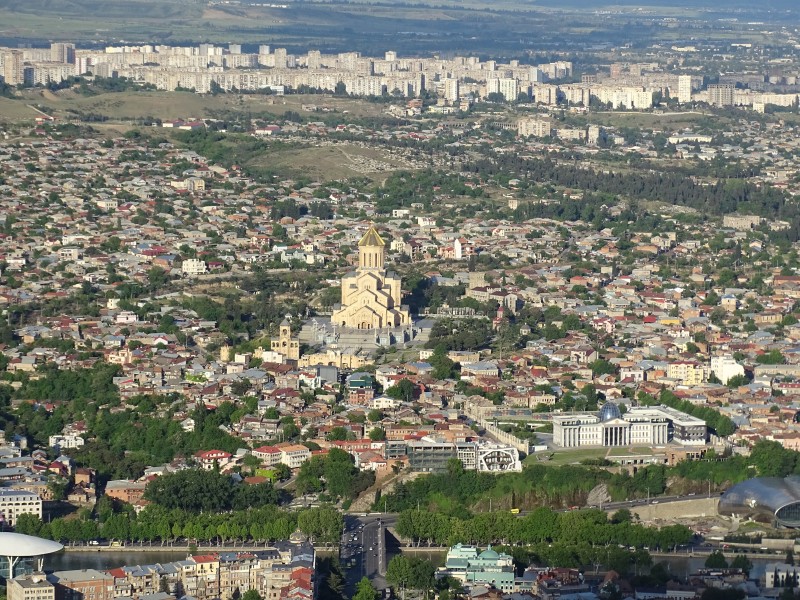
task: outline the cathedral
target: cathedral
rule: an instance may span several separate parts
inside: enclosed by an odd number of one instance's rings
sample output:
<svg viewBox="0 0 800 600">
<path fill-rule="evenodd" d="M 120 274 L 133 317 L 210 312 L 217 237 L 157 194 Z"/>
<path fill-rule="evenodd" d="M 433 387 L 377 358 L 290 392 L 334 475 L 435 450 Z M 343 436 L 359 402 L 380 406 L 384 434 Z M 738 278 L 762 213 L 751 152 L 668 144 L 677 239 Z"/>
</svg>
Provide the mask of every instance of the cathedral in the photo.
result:
<svg viewBox="0 0 800 600">
<path fill-rule="evenodd" d="M 405 326 L 411 323 L 408 307 L 401 305 L 401 280 L 398 274 L 385 270 L 386 244 L 374 227 L 370 228 L 358 243 L 359 255 L 359 265 L 356 270 L 345 275 L 341 283 L 341 303 L 335 307 L 330 321 L 337 327 L 353 328 L 365 330 Z"/>
</svg>

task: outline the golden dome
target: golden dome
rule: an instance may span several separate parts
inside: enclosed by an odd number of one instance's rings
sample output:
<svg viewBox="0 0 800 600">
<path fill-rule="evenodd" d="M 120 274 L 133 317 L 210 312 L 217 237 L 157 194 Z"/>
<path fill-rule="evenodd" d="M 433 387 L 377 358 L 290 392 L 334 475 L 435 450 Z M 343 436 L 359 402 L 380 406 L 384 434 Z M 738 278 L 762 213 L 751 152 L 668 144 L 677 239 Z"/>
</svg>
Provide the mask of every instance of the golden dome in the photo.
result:
<svg viewBox="0 0 800 600">
<path fill-rule="evenodd" d="M 358 245 L 360 247 L 384 247 L 385 243 L 373 226 L 371 226 L 359 242 Z"/>
</svg>

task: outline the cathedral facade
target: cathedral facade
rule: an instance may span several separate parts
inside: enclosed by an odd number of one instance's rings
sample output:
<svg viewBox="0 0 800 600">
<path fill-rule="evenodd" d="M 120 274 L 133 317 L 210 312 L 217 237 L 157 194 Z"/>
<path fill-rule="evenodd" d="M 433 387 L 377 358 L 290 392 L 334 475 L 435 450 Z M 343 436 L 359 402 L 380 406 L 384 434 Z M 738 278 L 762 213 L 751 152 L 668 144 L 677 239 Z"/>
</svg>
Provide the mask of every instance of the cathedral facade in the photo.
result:
<svg viewBox="0 0 800 600">
<path fill-rule="evenodd" d="M 365 330 L 404 326 L 410 324 L 411 320 L 408 308 L 401 304 L 401 280 L 398 274 L 385 270 L 386 244 L 372 225 L 359 242 L 359 265 L 357 269 L 344 276 L 341 283 L 341 303 L 335 307 L 330 321 L 337 327 L 353 328 Z"/>
</svg>

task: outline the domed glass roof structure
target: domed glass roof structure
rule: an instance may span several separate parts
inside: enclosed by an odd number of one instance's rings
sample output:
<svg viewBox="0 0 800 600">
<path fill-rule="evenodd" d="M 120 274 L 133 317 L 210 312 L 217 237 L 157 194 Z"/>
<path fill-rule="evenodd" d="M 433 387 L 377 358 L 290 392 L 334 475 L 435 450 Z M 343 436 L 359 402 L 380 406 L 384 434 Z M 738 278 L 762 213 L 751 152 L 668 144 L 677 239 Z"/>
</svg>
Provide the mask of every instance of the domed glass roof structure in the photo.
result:
<svg viewBox="0 0 800 600">
<path fill-rule="evenodd" d="M 785 478 L 769 477 L 753 478 L 740 483 L 727 490 L 720 498 L 718 508 L 719 514 L 770 522 L 774 522 L 778 525 L 791 528 L 800 528 L 800 476 L 790 476 Z"/>
<path fill-rule="evenodd" d="M 599 418 L 601 422 L 609 421 L 615 419 L 620 419 L 622 415 L 620 410 L 618 406 L 614 403 L 609 401 L 604 404 L 600 409 L 599 414 Z"/>
<path fill-rule="evenodd" d="M 43 563 L 42 556 L 55 553 L 63 549 L 63 545 L 59 542 L 22 534 L 10 532 L 0 532 L 0 557 L 5 557 L 5 564 L 0 564 L 0 574 L 8 579 L 15 576 L 15 568 L 21 560 L 30 563 L 34 557 L 38 558 L 37 571 L 43 571 Z"/>
</svg>

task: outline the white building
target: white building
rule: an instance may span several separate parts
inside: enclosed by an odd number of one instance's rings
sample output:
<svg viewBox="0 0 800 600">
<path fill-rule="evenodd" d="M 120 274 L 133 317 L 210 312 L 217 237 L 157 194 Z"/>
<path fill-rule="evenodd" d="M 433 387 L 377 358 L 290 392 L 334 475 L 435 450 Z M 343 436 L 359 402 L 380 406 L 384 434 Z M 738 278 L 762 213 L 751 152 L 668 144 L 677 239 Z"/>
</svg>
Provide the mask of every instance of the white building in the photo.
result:
<svg viewBox="0 0 800 600">
<path fill-rule="evenodd" d="M 730 379 L 737 376 L 744 376 L 744 367 L 736 362 L 731 355 L 725 355 L 721 356 L 714 356 L 711 360 L 711 371 L 722 384 L 727 384 Z"/>
<path fill-rule="evenodd" d="M 553 417 L 553 442 L 560 447 L 579 447 L 596 446 L 605 447 L 628 446 L 662 446 L 671 442 L 683 445 L 704 445 L 707 437 L 707 425 L 702 420 L 665 406 L 632 408 L 623 416 L 616 404 L 608 402 L 600 409 L 598 414 L 588 413 L 568 415 L 557 415 Z"/>
<path fill-rule="evenodd" d="M 458 102 L 459 98 L 460 91 L 459 84 L 459 80 L 455 78 L 449 78 L 444 80 L 443 91 L 443 95 L 444 99 L 450 102 Z"/>
<path fill-rule="evenodd" d="M 0 519 L 13 526 L 15 525 L 18 517 L 22 514 L 32 514 L 41 519 L 42 515 L 42 500 L 38 495 L 27 491 L 9 490 L 0 490 Z"/>
<path fill-rule="evenodd" d="M 76 434 L 60 434 L 49 436 L 48 442 L 49 446 L 59 452 L 66 449 L 73 449 L 82 447 L 85 443 L 84 438 Z"/>
<path fill-rule="evenodd" d="M 800 580 L 800 572 L 798 567 L 784 563 L 767 563 L 765 571 L 765 584 L 767 589 L 778 588 L 786 588 L 790 589 L 795 588 Z"/>
<path fill-rule="evenodd" d="M 678 77 L 678 102 L 682 104 L 686 104 L 691 102 L 692 84 L 692 76 L 688 75 L 682 75 Z"/>
<path fill-rule="evenodd" d="M 537 119 L 525 118 L 527 119 L 522 119 L 517 122 L 517 132 L 519 136 L 524 137 L 532 136 L 535 137 L 549 137 L 552 133 L 552 122 L 548 119 Z"/>
<path fill-rule="evenodd" d="M 282 463 L 293 469 L 298 468 L 311 457 L 310 451 L 306 446 L 298 445 L 288 445 L 280 448 L 282 453 L 281 460 Z"/>
<path fill-rule="evenodd" d="M 205 261 L 197 259 L 185 259 L 182 264 L 182 271 L 184 275 L 193 276 L 205 274 L 207 273 L 208 269 Z"/>
</svg>

